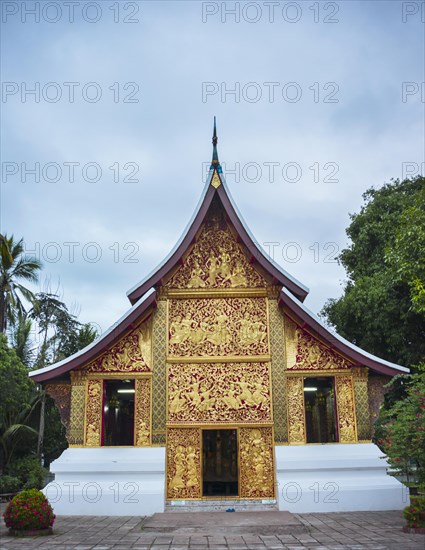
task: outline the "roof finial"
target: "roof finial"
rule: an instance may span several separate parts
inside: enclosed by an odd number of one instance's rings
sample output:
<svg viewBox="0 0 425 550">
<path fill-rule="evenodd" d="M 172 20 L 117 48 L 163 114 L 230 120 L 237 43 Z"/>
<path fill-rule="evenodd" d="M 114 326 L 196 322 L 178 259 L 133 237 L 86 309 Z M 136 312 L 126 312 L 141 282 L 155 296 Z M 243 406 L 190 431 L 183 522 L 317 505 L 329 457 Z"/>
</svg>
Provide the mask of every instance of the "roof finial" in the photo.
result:
<svg viewBox="0 0 425 550">
<path fill-rule="evenodd" d="M 210 169 L 217 169 L 218 172 L 221 172 L 221 167 L 218 159 L 217 144 L 218 138 L 217 140 L 216 123 L 216 116 L 214 116 L 214 126 L 212 142 L 213 146 L 213 152 L 212 161 Z"/>
</svg>

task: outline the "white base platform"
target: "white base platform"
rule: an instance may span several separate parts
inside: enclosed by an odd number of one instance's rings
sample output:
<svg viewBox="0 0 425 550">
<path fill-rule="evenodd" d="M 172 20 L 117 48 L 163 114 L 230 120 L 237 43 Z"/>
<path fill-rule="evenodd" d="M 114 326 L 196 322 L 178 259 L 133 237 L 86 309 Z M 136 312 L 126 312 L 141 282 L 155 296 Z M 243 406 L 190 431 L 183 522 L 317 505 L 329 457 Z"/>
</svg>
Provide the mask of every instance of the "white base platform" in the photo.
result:
<svg viewBox="0 0 425 550">
<path fill-rule="evenodd" d="M 55 475 L 55 480 L 47 485 L 43 490 L 53 507 L 56 515 L 131 516 L 142 516 L 164 511 L 165 499 L 165 448 L 161 447 L 151 448 L 69 448 L 55 461 L 51 465 L 51 470 Z"/>
<path fill-rule="evenodd" d="M 275 446 L 277 488 L 279 509 L 297 513 L 394 510 L 401 509 L 409 504 L 409 497 L 407 488 L 397 480 L 386 473 L 387 463 L 378 447 L 373 444 L 328 444 L 324 445 Z"/>
</svg>

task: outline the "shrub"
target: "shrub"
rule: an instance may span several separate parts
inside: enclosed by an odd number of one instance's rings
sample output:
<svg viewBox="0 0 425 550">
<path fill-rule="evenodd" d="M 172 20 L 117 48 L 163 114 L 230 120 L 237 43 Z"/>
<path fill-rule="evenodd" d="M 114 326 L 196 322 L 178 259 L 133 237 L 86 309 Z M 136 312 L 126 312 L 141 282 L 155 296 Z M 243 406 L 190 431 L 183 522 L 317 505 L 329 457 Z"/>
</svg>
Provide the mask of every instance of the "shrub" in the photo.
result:
<svg viewBox="0 0 425 550">
<path fill-rule="evenodd" d="M 19 478 L 21 482 L 21 487 L 25 489 L 33 489 L 31 488 L 39 489 L 43 488 L 45 479 L 47 474 L 47 470 L 41 466 L 38 459 L 32 456 L 26 456 L 28 457 L 19 458 L 15 460 L 9 465 L 7 470 L 9 475 Z"/>
<path fill-rule="evenodd" d="M 21 487 L 21 482 L 19 478 L 7 475 L 2 475 L 0 478 L 0 494 L 10 493 L 14 493 L 19 491 Z"/>
<path fill-rule="evenodd" d="M 411 503 L 403 510 L 403 515 L 407 522 L 408 527 L 415 528 L 425 528 L 425 496 L 411 496 L 410 499 Z"/>
<path fill-rule="evenodd" d="M 3 515 L 7 527 L 16 530 L 36 530 L 49 528 L 53 525 L 55 517 L 53 510 L 46 497 L 39 491 L 35 489 L 29 489 L 22 492 L 15 496 L 8 505 Z"/>
</svg>

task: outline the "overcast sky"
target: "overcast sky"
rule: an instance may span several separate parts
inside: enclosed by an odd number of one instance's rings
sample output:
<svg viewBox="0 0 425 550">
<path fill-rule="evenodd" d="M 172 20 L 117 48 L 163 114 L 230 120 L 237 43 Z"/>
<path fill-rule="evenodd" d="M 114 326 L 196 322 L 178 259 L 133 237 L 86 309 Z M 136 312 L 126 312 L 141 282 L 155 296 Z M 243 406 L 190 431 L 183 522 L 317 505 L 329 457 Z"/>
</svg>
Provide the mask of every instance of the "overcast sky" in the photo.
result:
<svg viewBox="0 0 425 550">
<path fill-rule="evenodd" d="M 2 144 L 1 231 L 25 239 L 28 251 L 35 251 L 44 264 L 41 284 L 48 276 L 53 291 L 59 284 L 67 305 L 80 307 L 80 321 L 95 323 L 104 331 L 130 307 L 125 292 L 152 270 L 169 253 L 193 213 L 203 189 L 206 163 L 211 160 L 212 117 L 217 114 L 220 157 L 231 193 L 257 241 L 273 253 L 274 259 L 311 290 L 305 304 L 317 313 L 328 298 L 341 296 L 345 270 L 332 260 L 348 243 L 345 233 L 350 214 L 360 210 L 363 192 L 369 187 L 423 171 L 425 86 L 424 63 L 425 2 L 387 1 L 299 2 L 114 2 L 108 0 L 95 2 L 2 2 Z"/>
</svg>

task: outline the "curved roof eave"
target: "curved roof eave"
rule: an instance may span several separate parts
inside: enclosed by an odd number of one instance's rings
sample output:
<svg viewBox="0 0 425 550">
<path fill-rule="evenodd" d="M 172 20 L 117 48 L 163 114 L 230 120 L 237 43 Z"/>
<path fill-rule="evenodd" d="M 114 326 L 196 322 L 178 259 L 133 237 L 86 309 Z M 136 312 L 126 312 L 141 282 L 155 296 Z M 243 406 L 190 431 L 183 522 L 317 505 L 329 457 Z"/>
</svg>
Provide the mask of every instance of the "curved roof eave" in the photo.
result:
<svg viewBox="0 0 425 550">
<path fill-rule="evenodd" d="M 337 350 L 359 365 L 368 367 L 373 370 L 382 374 L 393 376 L 397 374 L 409 373 L 410 369 L 390 362 L 380 358 L 358 347 L 336 333 L 329 330 L 323 323 L 318 316 L 313 313 L 302 303 L 289 292 L 282 288 L 280 296 L 280 303 L 291 311 L 318 334 L 333 348 Z"/>
<path fill-rule="evenodd" d="M 62 375 L 94 359 L 104 351 L 105 347 L 114 343 L 121 338 L 127 329 L 132 323 L 137 321 L 150 307 L 155 307 L 156 301 L 156 291 L 152 288 L 151 291 L 142 296 L 124 315 L 106 331 L 103 335 L 81 350 L 61 361 L 43 368 L 30 372 L 29 376 L 37 382 L 44 382 Z"/>
<path fill-rule="evenodd" d="M 304 300 L 310 290 L 287 272 L 273 260 L 265 255 L 264 251 L 259 246 L 246 224 L 235 203 L 229 191 L 223 173 L 218 174 L 222 183 L 216 189 L 211 183 L 215 170 L 211 169 L 200 200 L 193 215 L 178 241 L 166 258 L 146 277 L 127 292 L 127 298 L 133 303 L 150 288 L 156 285 L 178 262 L 194 238 L 202 223 L 216 191 L 232 223 L 241 237 L 244 244 L 248 250 L 255 248 L 253 256 L 267 272 L 271 274 L 279 283 L 286 287 L 300 299 Z"/>
</svg>

